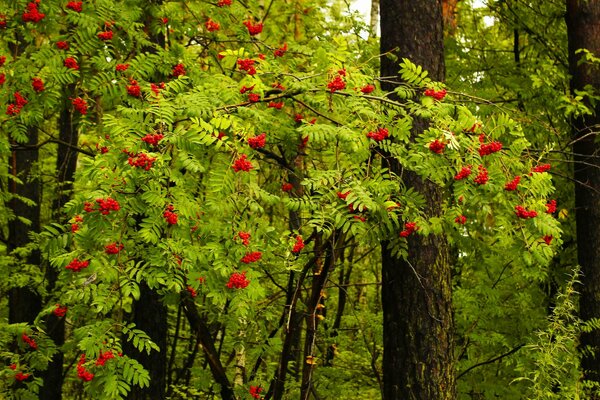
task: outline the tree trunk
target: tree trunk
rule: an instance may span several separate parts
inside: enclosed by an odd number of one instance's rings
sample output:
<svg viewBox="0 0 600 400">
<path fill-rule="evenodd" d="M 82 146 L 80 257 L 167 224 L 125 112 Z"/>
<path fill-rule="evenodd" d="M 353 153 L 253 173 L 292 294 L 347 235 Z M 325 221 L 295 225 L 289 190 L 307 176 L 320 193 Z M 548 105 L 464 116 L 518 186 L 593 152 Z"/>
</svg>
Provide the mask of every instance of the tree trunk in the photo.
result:
<svg viewBox="0 0 600 400">
<path fill-rule="evenodd" d="M 597 139 L 600 122 L 600 106 L 596 101 L 594 115 L 579 116 L 572 121 L 573 129 L 574 177 L 577 183 L 575 187 L 575 201 L 577 233 L 578 262 L 582 269 L 580 294 L 580 316 L 585 321 L 595 318 L 600 318 L 600 245 L 600 195 L 598 191 L 600 187 L 600 146 Z M 590 85 L 597 90 L 600 86 L 600 72 L 597 65 L 593 66 L 587 63 L 578 64 L 582 54 L 576 54 L 577 49 L 587 49 L 596 57 L 600 56 L 600 0 L 579 1 L 575 0 L 567 0 L 567 18 L 569 61 L 572 90 L 582 90 L 586 85 Z M 586 379 L 600 383 L 600 331 L 595 330 L 581 335 L 581 347 L 589 346 L 596 354 L 584 351 L 582 365 Z M 588 102 L 588 107 L 594 109 Z"/>
<path fill-rule="evenodd" d="M 408 239 L 409 252 L 406 260 L 394 259 L 384 243 L 382 250 L 382 305 L 384 314 L 383 399 L 388 400 L 431 399 L 442 400 L 456 398 L 452 309 L 451 296 L 451 270 L 448 246 L 445 237 L 432 235 L 424 237 L 414 233 Z M 400 58 L 406 58 L 428 70 L 431 78 L 440 81 L 444 79 L 442 0 L 421 0 L 409 1 L 381 0 L 381 53 L 392 51 Z M 427 200 L 427 212 L 429 216 L 439 215 L 443 197 L 441 189 L 429 181 L 425 181 L 412 171 L 404 170 L 395 159 L 384 160 L 395 173 L 402 176 L 405 185 L 421 193 Z M 397 62 L 384 56 L 381 61 L 381 76 L 396 76 L 399 68 Z M 428 126 L 426 121 L 414 118 L 412 137 L 419 135 Z M 389 91 L 395 89 L 391 83 L 383 83 L 383 89 Z"/>
<path fill-rule="evenodd" d="M 21 180 L 22 184 L 13 181 L 9 182 L 11 195 L 23 197 L 35 201 L 34 205 L 30 206 L 15 198 L 11 199 L 9 204 L 15 218 L 9 224 L 8 251 L 10 252 L 31 242 L 28 235 L 30 231 L 40 232 L 40 188 L 38 180 L 32 178 L 32 167 L 38 160 L 38 130 L 34 127 L 28 127 L 28 142 L 21 143 L 12 142 L 13 148 L 9 166 L 10 174 Z M 9 291 L 9 324 L 22 322 L 33 323 L 41 309 L 41 298 L 38 293 L 28 287 L 15 287 Z M 15 263 L 25 263 L 39 266 L 41 259 L 39 251 L 34 250 L 23 260 L 15 259 Z M 25 224 L 18 217 L 30 220 L 30 225 Z M 19 268 L 17 264 L 14 268 Z"/>
</svg>

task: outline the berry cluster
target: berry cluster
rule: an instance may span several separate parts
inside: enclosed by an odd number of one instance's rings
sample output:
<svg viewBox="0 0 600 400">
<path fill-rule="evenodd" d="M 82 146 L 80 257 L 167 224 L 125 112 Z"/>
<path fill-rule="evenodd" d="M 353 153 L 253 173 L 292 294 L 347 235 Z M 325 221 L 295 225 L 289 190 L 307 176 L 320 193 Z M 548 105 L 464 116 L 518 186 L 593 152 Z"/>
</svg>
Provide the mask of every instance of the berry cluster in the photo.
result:
<svg viewBox="0 0 600 400">
<path fill-rule="evenodd" d="M 103 215 L 107 215 L 112 211 L 118 211 L 120 210 L 120 206 L 118 202 L 114 199 L 110 197 L 108 197 L 105 199 L 99 198 L 95 200 L 99 207 L 99 212 Z M 88 209 L 84 208 L 84 210 L 89 212 Z"/>
<path fill-rule="evenodd" d="M 478 168 L 479 171 L 477 176 L 474 178 L 474 182 L 480 185 L 483 185 L 487 183 L 489 179 L 488 172 L 486 168 L 483 166 L 481 164 Z"/>
<path fill-rule="evenodd" d="M 238 231 L 237 237 L 238 237 L 242 240 L 242 244 L 245 246 L 248 246 L 251 235 L 249 232 L 241 231 L 239 233 Z"/>
<path fill-rule="evenodd" d="M 23 342 L 27 344 L 31 349 L 36 350 L 37 350 L 38 346 L 34 339 L 29 337 L 25 332 L 24 332 L 21 337 Z"/>
<path fill-rule="evenodd" d="M 385 128 L 377 128 L 377 130 L 376 131 L 368 132 L 367 137 L 372 139 L 376 141 L 377 142 L 383 141 L 385 139 L 389 136 L 389 131 Z"/>
<path fill-rule="evenodd" d="M 467 219 L 464 215 L 460 215 L 455 218 L 454 222 L 458 224 L 463 225 L 466 223 Z"/>
<path fill-rule="evenodd" d="M 143 137 L 140 139 L 144 142 L 150 145 L 155 147 L 158 146 L 158 142 L 164 138 L 164 135 L 159 133 L 160 134 L 147 134 Z"/>
<path fill-rule="evenodd" d="M 174 207 L 172 204 L 167 206 L 166 210 L 163 212 L 163 216 L 168 224 L 173 225 L 177 224 L 178 220 L 178 214 L 174 212 Z"/>
<path fill-rule="evenodd" d="M 131 96 L 136 97 L 140 97 L 141 95 L 141 88 L 136 80 L 132 79 L 130 81 L 130 85 L 127 86 L 127 93 Z"/>
<path fill-rule="evenodd" d="M 160 90 L 165 89 L 165 87 L 166 87 L 164 82 L 159 83 L 161 84 L 157 84 L 151 83 L 151 90 L 156 94 L 154 95 L 158 96 L 160 92 Z"/>
<path fill-rule="evenodd" d="M 249 284 L 250 282 L 246 277 L 246 273 L 245 271 L 241 273 L 234 272 L 230 277 L 229 280 L 226 285 L 227 287 L 231 289 L 235 288 L 238 289 L 242 289 L 246 288 Z"/>
<path fill-rule="evenodd" d="M 84 365 L 86 361 L 86 357 L 85 354 L 82 354 L 77 364 L 77 374 L 79 378 L 86 382 L 88 382 L 92 380 L 94 376 L 94 374 L 87 370 Z"/>
<path fill-rule="evenodd" d="M 255 66 L 256 60 L 252 59 L 239 59 L 238 58 L 237 63 L 239 69 L 247 72 L 249 76 L 250 75 L 253 75 L 257 73 Z M 251 87 L 254 88 L 254 86 Z"/>
<path fill-rule="evenodd" d="M 405 229 L 399 233 L 399 236 L 402 237 L 406 238 L 416 230 L 418 229 L 415 222 L 408 222 L 404 224 Z"/>
<path fill-rule="evenodd" d="M 146 171 L 148 171 L 152 168 L 153 164 L 156 160 L 156 158 L 150 156 L 146 153 L 141 152 L 136 154 L 131 154 L 128 158 L 128 162 L 132 167 L 137 168 L 142 168 Z"/>
<path fill-rule="evenodd" d="M 496 141 L 492 141 L 492 142 L 485 144 L 482 143 L 479 148 L 479 152 L 480 156 L 485 156 L 497 152 L 501 150 L 503 146 L 500 142 Z"/>
<path fill-rule="evenodd" d="M 273 53 L 274 57 L 283 57 L 287 51 L 288 49 L 287 43 L 284 43 L 282 47 L 275 49 Z"/>
<path fill-rule="evenodd" d="M 214 21 L 210 18 L 206 21 L 205 26 L 208 32 L 212 32 L 217 31 L 220 29 L 220 24 Z"/>
<path fill-rule="evenodd" d="M 18 91 L 13 94 L 15 95 L 14 96 L 15 102 L 8 105 L 7 108 L 6 114 L 10 116 L 13 116 L 19 114 L 21 110 L 28 102 Z"/>
<path fill-rule="evenodd" d="M 71 57 L 67 57 L 63 62 L 64 66 L 70 69 L 77 70 L 79 70 L 79 66 L 77 61 L 75 58 Z"/>
<path fill-rule="evenodd" d="M 254 149 L 261 148 L 265 147 L 266 141 L 266 134 L 264 133 L 260 133 L 262 134 L 252 137 L 248 138 L 247 142 L 250 147 Z"/>
<path fill-rule="evenodd" d="M 23 22 L 30 22 L 37 23 L 41 21 L 41 20 L 45 18 L 45 13 L 40 13 L 38 8 L 39 0 L 28 3 L 26 11 L 22 14 L 22 18 Z"/>
<path fill-rule="evenodd" d="M 249 391 L 252 398 L 256 399 L 260 399 L 260 393 L 264 390 L 259 386 L 250 386 L 250 390 Z"/>
<path fill-rule="evenodd" d="M 542 164 L 533 168 L 532 171 L 533 172 L 539 173 L 546 172 L 549 170 L 550 170 L 551 166 L 550 164 Z"/>
<path fill-rule="evenodd" d="M 545 205 L 547 209 L 546 211 L 548 214 L 552 214 L 555 213 L 557 208 L 557 204 L 556 200 L 552 200 Z"/>
<path fill-rule="evenodd" d="M 506 183 L 504 189 L 507 191 L 514 191 L 516 190 L 521 178 L 520 176 L 515 176 L 515 178 L 511 181 Z"/>
<path fill-rule="evenodd" d="M 268 107 L 270 108 L 274 108 L 280 110 L 283 108 L 284 104 L 284 102 L 276 102 L 272 101 L 268 103 Z"/>
<path fill-rule="evenodd" d="M 101 352 L 100 353 L 98 358 L 96 361 L 95 365 L 98 366 L 104 366 L 106 362 L 107 361 L 114 358 L 114 354 L 112 351 L 108 350 L 109 351 Z"/>
<path fill-rule="evenodd" d="M 66 6 L 67 9 L 70 9 L 78 13 L 80 13 L 82 12 L 82 8 L 83 2 L 81 1 L 69 1 Z"/>
<path fill-rule="evenodd" d="M 30 376 L 30 374 L 28 373 L 24 373 L 20 371 L 15 374 L 15 379 L 21 382 L 29 378 Z"/>
<path fill-rule="evenodd" d="M 255 86 L 255 85 L 248 87 L 244 85 L 240 90 L 241 95 L 242 94 L 246 94 L 244 93 L 249 92 L 253 90 Z M 238 61 L 239 63 L 239 60 Z"/>
<path fill-rule="evenodd" d="M 240 261 L 243 263 L 248 264 L 259 261 L 262 257 L 262 253 L 258 251 L 254 251 L 256 252 L 249 252 L 244 255 L 241 259 Z"/>
<path fill-rule="evenodd" d="M 69 43 L 65 41 L 59 41 L 55 44 L 58 49 L 63 50 L 68 50 L 69 48 Z"/>
<path fill-rule="evenodd" d="M 435 140 L 429 144 L 429 150 L 437 154 L 442 154 L 446 145 L 445 143 L 437 139 Z"/>
<path fill-rule="evenodd" d="M 54 307 L 53 313 L 56 317 L 61 318 L 65 316 L 68 310 L 68 307 L 66 306 L 61 306 L 60 304 L 56 304 L 55 309 Z"/>
<path fill-rule="evenodd" d="M 126 71 L 129 67 L 131 65 L 127 64 L 117 64 L 115 68 L 116 71 L 118 72 L 122 72 Z"/>
<path fill-rule="evenodd" d="M 253 36 L 261 33 L 263 29 L 263 23 L 260 22 L 255 24 L 252 21 L 248 20 L 243 22 L 247 29 L 249 34 Z"/>
<path fill-rule="evenodd" d="M 249 93 L 248 96 L 248 101 L 252 102 L 253 103 L 260 101 L 260 95 L 255 93 Z"/>
<path fill-rule="evenodd" d="M 460 171 L 454 176 L 454 180 L 461 180 L 466 178 L 469 177 L 472 172 L 471 166 L 464 166 L 466 167 L 462 167 Z"/>
<path fill-rule="evenodd" d="M 296 237 L 296 241 L 292 250 L 292 253 L 298 254 L 305 246 L 303 239 L 301 235 L 297 235 Z"/>
<path fill-rule="evenodd" d="M 424 93 L 425 96 L 431 97 L 437 100 L 441 100 L 446 96 L 447 92 L 445 89 L 443 89 L 439 91 L 435 91 L 434 89 L 430 88 L 428 89 L 426 89 Z"/>
<path fill-rule="evenodd" d="M 108 254 L 112 255 L 117 254 L 124 248 L 124 245 L 122 244 L 117 245 L 115 242 L 105 245 L 105 253 Z"/>
<path fill-rule="evenodd" d="M 183 64 L 182 63 L 178 63 L 180 64 L 175 65 L 172 70 L 172 76 L 176 78 L 180 76 L 182 76 L 186 74 L 185 68 Z"/>
<path fill-rule="evenodd" d="M 375 86 L 371 84 L 368 84 L 363 87 L 362 87 L 360 91 L 364 94 L 368 94 L 372 93 L 375 89 Z"/>
<path fill-rule="evenodd" d="M 537 216 L 537 212 L 533 210 L 527 211 L 523 206 L 519 205 L 518 204 L 515 208 L 516 215 L 520 218 L 525 219 L 529 219 L 533 218 Z"/>
<path fill-rule="evenodd" d="M 70 262 L 65 268 L 73 271 L 74 272 L 78 272 L 85 268 L 89 267 L 89 262 L 88 260 L 82 261 L 80 261 L 76 258 Z"/>
<path fill-rule="evenodd" d="M 217 3 L 217 5 L 218 7 L 231 6 L 232 2 L 232 0 L 219 0 Z"/>
<path fill-rule="evenodd" d="M 345 89 L 346 85 L 346 84 L 341 75 L 337 75 L 329 82 L 327 86 L 331 93 L 333 93 L 336 91 Z"/>
<path fill-rule="evenodd" d="M 251 162 L 247 160 L 247 158 L 246 154 L 242 154 L 239 158 L 235 160 L 232 166 L 235 172 L 243 171 L 247 172 L 251 170 L 253 166 Z"/>
<path fill-rule="evenodd" d="M 39 93 L 43 91 L 44 91 L 44 83 L 42 79 L 35 77 L 33 78 L 32 79 L 32 88 L 33 88 L 35 92 Z"/>
<path fill-rule="evenodd" d="M 103 31 L 98 33 L 97 36 L 100 39 L 104 41 L 112 40 L 113 38 L 113 32 L 109 30 L 110 31 Z"/>
<path fill-rule="evenodd" d="M 85 100 L 80 97 L 76 97 L 78 98 L 72 99 L 72 104 L 73 106 L 80 114 L 85 115 L 87 114 L 87 104 L 86 100 Z"/>
<path fill-rule="evenodd" d="M 290 183 L 287 182 L 282 184 L 281 190 L 285 192 L 289 192 L 292 191 L 293 187 L 294 186 Z"/>
</svg>

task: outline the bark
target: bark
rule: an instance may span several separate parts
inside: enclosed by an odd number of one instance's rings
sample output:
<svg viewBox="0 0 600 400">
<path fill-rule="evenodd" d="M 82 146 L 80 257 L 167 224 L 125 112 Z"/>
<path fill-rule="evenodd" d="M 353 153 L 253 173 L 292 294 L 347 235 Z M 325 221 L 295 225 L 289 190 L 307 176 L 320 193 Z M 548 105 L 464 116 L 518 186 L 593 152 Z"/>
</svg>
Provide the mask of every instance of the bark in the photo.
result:
<svg viewBox="0 0 600 400">
<path fill-rule="evenodd" d="M 380 0 L 371 0 L 370 16 L 369 27 L 371 34 L 372 38 L 376 36 L 377 29 L 379 22 Z"/>
<path fill-rule="evenodd" d="M 133 302 L 133 315 L 130 321 L 136 323 L 136 329 L 142 329 L 160 349 L 160 351 L 152 351 L 149 353 L 145 351 L 140 351 L 129 342 L 124 346 L 124 350 L 127 355 L 141 363 L 145 369 L 149 371 L 150 375 L 150 385 L 146 387 L 133 386 L 128 396 L 128 399 L 138 400 L 147 399 L 158 400 L 165 399 L 167 360 L 167 311 L 166 306 L 162 303 L 160 295 L 146 285 L 143 281 L 140 285 L 140 300 Z"/>
<path fill-rule="evenodd" d="M 442 400 L 456 398 L 453 328 L 451 297 L 451 270 L 448 245 L 445 237 L 432 235 L 425 237 L 413 233 L 408 239 L 409 252 L 406 260 L 395 259 L 384 243 L 382 250 L 382 306 L 384 315 L 383 396 L 385 400 L 433 399 Z M 444 68 L 442 5 L 441 0 L 425 0 L 409 1 L 381 0 L 381 53 L 393 50 L 399 59 L 406 58 L 428 70 L 432 79 L 444 80 Z M 409 170 L 405 170 L 395 159 L 383 160 L 394 172 L 402 177 L 405 185 L 419 191 L 427 200 L 427 214 L 431 216 L 440 214 L 444 196 L 440 188 Z M 396 76 L 398 69 L 397 62 L 385 56 L 381 62 L 381 76 Z M 413 124 L 413 138 L 427 128 L 427 121 L 415 118 Z M 390 83 L 383 83 L 383 89 L 389 91 L 394 89 Z"/>
<path fill-rule="evenodd" d="M 586 104 L 596 112 L 592 115 L 579 116 L 572 121 L 574 164 L 574 177 L 577 183 L 575 187 L 575 198 L 578 262 L 581 267 L 580 310 L 580 317 L 585 321 L 595 318 L 600 318 L 600 245 L 600 195 L 597 191 L 600 187 L 600 146 L 597 139 L 600 122 L 600 107 L 597 102 L 595 106 Z M 597 90 L 600 86 L 600 72 L 597 65 L 593 66 L 586 63 L 579 63 L 582 54 L 576 54 L 577 49 L 586 49 L 596 56 L 600 56 L 600 0 L 579 1 L 575 0 L 567 0 L 567 14 L 566 18 L 568 34 L 569 62 L 572 90 L 582 90 L 586 85 L 590 85 Z M 582 362 L 585 378 L 600 384 L 600 331 L 594 330 L 581 335 L 581 347 L 589 346 L 595 353 L 584 352 Z M 593 399 L 600 399 L 597 394 Z"/>
<path fill-rule="evenodd" d="M 9 205 L 15 217 L 9 224 L 8 251 L 11 252 L 16 249 L 27 245 L 30 241 L 28 234 L 30 231 L 39 232 L 40 228 L 40 185 L 38 180 L 32 177 L 32 167 L 38 160 L 38 130 L 34 127 L 28 127 L 28 142 L 19 144 L 25 146 L 18 149 L 13 150 L 10 161 L 10 174 L 21 180 L 21 184 L 14 181 L 9 182 L 10 194 L 33 200 L 36 204 L 31 206 L 16 198 L 11 199 Z M 9 291 L 9 324 L 23 322 L 32 323 L 41 309 L 41 298 L 38 293 L 28 287 L 15 287 Z M 17 260 L 17 265 L 12 268 L 19 268 L 18 263 L 22 262 L 34 265 L 40 265 L 41 259 L 39 251 L 34 250 L 23 260 Z M 24 224 L 19 217 L 29 220 L 31 225 Z M 13 142 L 14 147 L 18 145 Z"/>
</svg>

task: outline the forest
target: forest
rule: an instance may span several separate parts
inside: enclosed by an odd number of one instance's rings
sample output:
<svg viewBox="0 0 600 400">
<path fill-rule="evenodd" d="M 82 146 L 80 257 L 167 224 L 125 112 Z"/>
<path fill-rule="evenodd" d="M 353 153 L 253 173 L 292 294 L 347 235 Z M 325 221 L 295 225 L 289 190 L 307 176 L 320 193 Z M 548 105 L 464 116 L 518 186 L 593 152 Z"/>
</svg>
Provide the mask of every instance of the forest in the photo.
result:
<svg viewBox="0 0 600 400">
<path fill-rule="evenodd" d="M 371 0 L 371 18 L 361 17 L 349 0 L 0 0 L 0 399 L 134 399 L 314 400 L 329 399 L 439 400 L 526 399 L 600 399 L 600 0 Z"/>
</svg>

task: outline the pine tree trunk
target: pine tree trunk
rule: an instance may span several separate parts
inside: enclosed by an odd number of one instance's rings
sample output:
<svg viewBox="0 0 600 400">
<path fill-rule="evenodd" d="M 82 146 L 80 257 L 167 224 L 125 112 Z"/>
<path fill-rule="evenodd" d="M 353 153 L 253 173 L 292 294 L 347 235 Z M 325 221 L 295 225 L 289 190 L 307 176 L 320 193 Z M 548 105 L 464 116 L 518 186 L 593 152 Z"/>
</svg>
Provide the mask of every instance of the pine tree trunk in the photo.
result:
<svg viewBox="0 0 600 400">
<path fill-rule="evenodd" d="M 453 328 L 451 293 L 451 270 L 448 244 L 443 236 L 430 235 L 426 238 L 414 233 L 408 240 L 409 254 L 406 260 L 394 259 L 384 243 L 382 250 L 382 304 L 384 315 L 383 400 L 435 399 L 440 400 L 456 398 Z M 395 49 L 394 53 L 400 59 L 404 57 L 428 70 L 433 80 L 444 80 L 444 68 L 442 5 L 441 0 L 421 0 L 409 1 L 381 0 L 381 52 L 385 53 Z M 384 161 L 397 174 L 401 175 L 406 186 L 420 192 L 427 200 L 427 215 L 440 215 L 443 194 L 440 188 L 411 171 L 404 170 L 396 160 L 390 159 Z M 381 76 L 397 76 L 399 62 L 383 56 L 381 66 Z M 412 137 L 419 135 L 428 126 L 426 121 L 414 118 Z M 388 91 L 394 88 L 393 84 L 383 83 L 383 89 Z"/>
<path fill-rule="evenodd" d="M 577 233 L 578 262 L 581 267 L 580 316 L 585 321 L 600 317 L 600 225 L 600 164 L 598 134 L 600 123 L 600 104 L 596 103 L 595 114 L 583 116 L 572 120 L 573 130 L 574 178 L 578 182 L 575 186 L 575 201 Z M 575 54 L 578 49 L 587 49 L 596 57 L 600 56 L 600 0 L 567 0 L 567 19 L 570 75 L 571 73 L 571 90 L 582 90 L 587 85 L 591 85 L 596 91 L 600 86 L 600 72 L 597 65 L 593 66 L 586 63 L 577 64 L 583 54 Z M 600 383 L 600 330 L 594 330 L 581 335 L 581 347 L 589 346 L 595 351 L 595 355 L 584 351 L 582 365 L 586 379 Z M 588 103 L 589 108 L 595 108 Z"/>
</svg>

